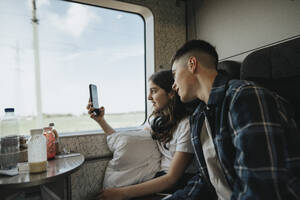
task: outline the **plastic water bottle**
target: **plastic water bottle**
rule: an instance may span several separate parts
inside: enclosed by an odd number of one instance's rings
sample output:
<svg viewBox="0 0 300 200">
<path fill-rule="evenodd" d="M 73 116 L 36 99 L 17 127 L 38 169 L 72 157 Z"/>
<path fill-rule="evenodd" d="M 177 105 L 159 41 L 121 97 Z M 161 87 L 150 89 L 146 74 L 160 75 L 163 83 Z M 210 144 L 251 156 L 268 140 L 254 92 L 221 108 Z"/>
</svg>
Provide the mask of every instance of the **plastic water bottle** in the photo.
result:
<svg viewBox="0 0 300 200">
<path fill-rule="evenodd" d="M 19 158 L 19 153 L 20 153 L 19 149 L 20 145 L 19 140 L 18 121 L 16 117 L 14 112 L 14 108 L 5 108 L 5 114 L 2 120 L 1 119 L 0 145 L 0 169 L 3 170 L 7 170 L 18 167 L 17 166 L 17 165 Z"/>
</svg>

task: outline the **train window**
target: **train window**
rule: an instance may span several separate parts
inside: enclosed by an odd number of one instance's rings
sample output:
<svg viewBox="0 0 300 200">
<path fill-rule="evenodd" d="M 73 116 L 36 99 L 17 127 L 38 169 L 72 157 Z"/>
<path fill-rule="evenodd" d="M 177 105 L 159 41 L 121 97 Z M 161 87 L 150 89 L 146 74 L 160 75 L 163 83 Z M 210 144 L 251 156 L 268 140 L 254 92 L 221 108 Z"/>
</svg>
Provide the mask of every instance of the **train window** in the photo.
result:
<svg viewBox="0 0 300 200">
<path fill-rule="evenodd" d="M 98 85 L 99 104 L 105 107 L 106 113 L 106 120 L 115 128 L 140 126 L 145 120 L 146 106 L 146 98 L 145 38 L 145 20 L 138 14 L 91 5 L 59 0 L 29 0 L 25 1 L 12 0 L 8 1 L 0 1 L 0 45 L 1 63 L 0 72 L 1 76 L 0 83 L 0 116 L 4 116 L 4 107 L 14 107 L 19 118 L 20 133 L 28 134 L 31 128 L 46 126 L 53 121 L 60 132 L 77 132 L 99 130 L 99 126 L 88 116 L 86 109 L 89 97 L 88 85 L 92 83 Z"/>
</svg>

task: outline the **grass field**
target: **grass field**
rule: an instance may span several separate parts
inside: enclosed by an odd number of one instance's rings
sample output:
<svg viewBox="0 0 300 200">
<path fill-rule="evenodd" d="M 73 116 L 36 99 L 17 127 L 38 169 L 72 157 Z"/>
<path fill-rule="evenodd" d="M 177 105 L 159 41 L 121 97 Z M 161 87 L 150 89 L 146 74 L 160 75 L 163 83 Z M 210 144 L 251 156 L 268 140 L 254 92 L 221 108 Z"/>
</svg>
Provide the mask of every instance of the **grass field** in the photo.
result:
<svg viewBox="0 0 300 200">
<path fill-rule="evenodd" d="M 59 133 L 70 132 L 88 131 L 95 130 L 101 130 L 100 126 L 92 119 L 86 114 L 80 116 L 66 115 L 52 115 L 54 116 L 48 115 L 44 116 L 43 120 L 44 122 L 43 127 L 48 126 L 49 122 L 54 122 L 56 128 Z M 104 115 L 106 120 L 113 128 L 118 128 L 138 126 L 144 122 L 145 118 L 145 112 L 133 112 L 131 113 L 109 114 Z M 34 118 L 30 118 L 19 118 L 19 132 L 22 134 L 30 134 L 30 129 L 37 128 L 43 128 L 41 127 L 36 127 L 36 122 Z"/>
</svg>

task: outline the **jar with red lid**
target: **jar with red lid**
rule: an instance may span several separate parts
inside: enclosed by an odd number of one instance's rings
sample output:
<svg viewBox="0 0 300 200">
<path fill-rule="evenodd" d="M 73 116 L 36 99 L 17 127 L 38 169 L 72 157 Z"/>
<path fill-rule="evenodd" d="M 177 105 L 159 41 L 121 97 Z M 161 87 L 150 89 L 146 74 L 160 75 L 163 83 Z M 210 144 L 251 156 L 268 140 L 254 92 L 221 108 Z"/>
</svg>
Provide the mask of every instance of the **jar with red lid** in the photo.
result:
<svg viewBox="0 0 300 200">
<path fill-rule="evenodd" d="M 56 154 L 55 139 L 55 135 L 52 130 L 52 127 L 44 127 L 43 129 L 43 133 L 45 136 L 47 140 L 47 157 L 48 161 L 49 159 L 53 159 L 54 158 Z"/>
</svg>

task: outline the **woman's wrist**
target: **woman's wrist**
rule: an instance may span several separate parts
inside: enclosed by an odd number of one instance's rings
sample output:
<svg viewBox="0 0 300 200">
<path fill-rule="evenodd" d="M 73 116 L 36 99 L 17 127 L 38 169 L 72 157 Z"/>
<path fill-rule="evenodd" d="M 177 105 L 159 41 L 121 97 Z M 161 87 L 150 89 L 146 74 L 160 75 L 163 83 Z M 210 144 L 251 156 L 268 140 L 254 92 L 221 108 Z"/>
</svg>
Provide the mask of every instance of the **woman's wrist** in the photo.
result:
<svg viewBox="0 0 300 200">
<path fill-rule="evenodd" d="M 103 116 L 102 118 L 96 120 L 100 126 L 101 125 L 106 122 L 105 121 L 104 117 Z"/>
</svg>

